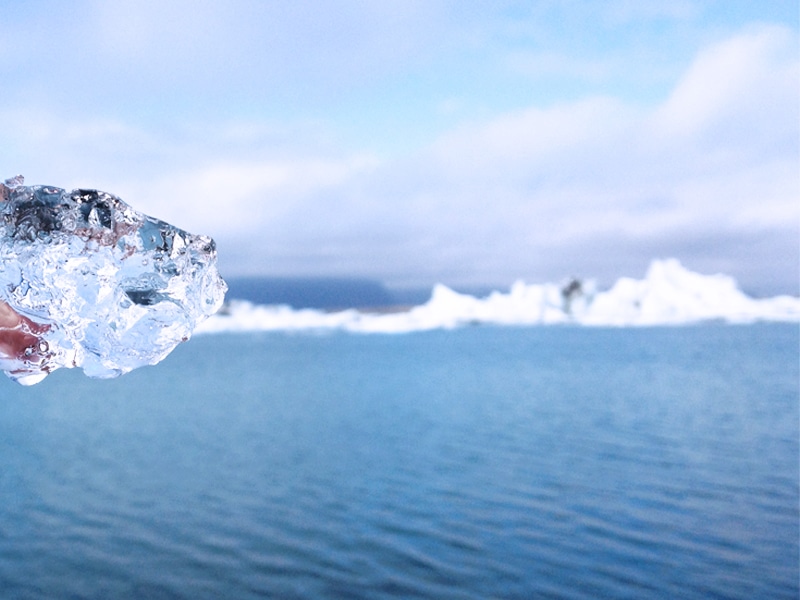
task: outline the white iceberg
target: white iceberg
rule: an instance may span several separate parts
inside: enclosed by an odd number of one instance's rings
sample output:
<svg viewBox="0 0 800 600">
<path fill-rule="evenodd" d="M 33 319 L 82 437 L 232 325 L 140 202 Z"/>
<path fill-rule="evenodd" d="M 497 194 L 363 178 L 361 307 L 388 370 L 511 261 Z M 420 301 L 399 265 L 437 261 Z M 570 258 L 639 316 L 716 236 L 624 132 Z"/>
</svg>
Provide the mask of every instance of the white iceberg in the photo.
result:
<svg viewBox="0 0 800 600">
<path fill-rule="evenodd" d="M 743 323 L 759 321 L 800 321 L 800 298 L 785 296 L 767 299 L 754 299 L 741 292 L 733 278 L 725 275 L 703 275 L 687 270 L 675 259 L 652 262 L 644 280 L 622 278 L 608 291 L 596 295 L 578 320 L 583 324 L 594 325 L 672 325 L 714 320 L 720 320 L 731 323 Z"/>
<path fill-rule="evenodd" d="M 751 298 L 740 291 L 734 279 L 724 275 L 703 275 L 687 270 L 675 259 L 652 261 L 644 279 L 621 278 L 607 291 L 597 292 L 593 283 L 571 281 L 569 285 L 513 283 L 508 293 L 494 292 L 483 299 L 461 294 L 441 284 L 435 285 L 429 302 L 404 311 L 377 313 L 349 310 L 331 313 L 311 309 L 295 310 L 287 306 L 259 306 L 243 301 L 233 301 L 222 311 L 199 326 L 196 333 L 248 331 L 335 330 L 364 333 L 400 333 L 438 329 L 449 329 L 476 324 L 511 325 L 529 325 L 570 324 L 592 326 L 653 326 L 689 324 L 717 320 L 730 323 L 750 323 L 759 321 L 800 322 L 800 298 L 787 296 L 764 299 Z"/>
</svg>

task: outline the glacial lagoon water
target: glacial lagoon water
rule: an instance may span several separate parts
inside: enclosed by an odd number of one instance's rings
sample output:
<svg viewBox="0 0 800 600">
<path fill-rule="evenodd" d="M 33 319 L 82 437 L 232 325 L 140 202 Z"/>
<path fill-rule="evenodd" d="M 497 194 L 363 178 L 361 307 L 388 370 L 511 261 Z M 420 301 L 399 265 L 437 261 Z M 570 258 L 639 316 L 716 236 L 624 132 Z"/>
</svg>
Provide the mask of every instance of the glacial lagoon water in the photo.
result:
<svg viewBox="0 0 800 600">
<path fill-rule="evenodd" d="M 798 597 L 800 332 L 795 324 L 637 328 L 483 327 L 393 335 L 250 333 L 197 336 L 159 364 L 113 380 L 92 380 L 75 371 L 60 371 L 31 389 L 0 380 L 0 597 L 5 598 L 309 598 L 429 598 L 433 599 L 542 598 L 794 598 Z"/>
</svg>

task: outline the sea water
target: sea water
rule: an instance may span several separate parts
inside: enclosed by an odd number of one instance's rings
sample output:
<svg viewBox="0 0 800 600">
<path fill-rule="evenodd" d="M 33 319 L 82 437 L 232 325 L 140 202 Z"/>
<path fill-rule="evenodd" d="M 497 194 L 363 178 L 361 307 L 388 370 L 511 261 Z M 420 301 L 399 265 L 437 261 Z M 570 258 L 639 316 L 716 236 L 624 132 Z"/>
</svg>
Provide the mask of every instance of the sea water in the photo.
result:
<svg viewBox="0 0 800 600">
<path fill-rule="evenodd" d="M 0 598 L 455 598 L 796 598 L 798 594 L 798 407 L 800 334 L 796 325 L 703 326 L 669 328 L 483 327 L 393 335 L 251 333 L 198 336 L 159 365 L 108 381 L 90 380 L 75 372 L 58 372 L 33 389 L 0 381 Z"/>
</svg>

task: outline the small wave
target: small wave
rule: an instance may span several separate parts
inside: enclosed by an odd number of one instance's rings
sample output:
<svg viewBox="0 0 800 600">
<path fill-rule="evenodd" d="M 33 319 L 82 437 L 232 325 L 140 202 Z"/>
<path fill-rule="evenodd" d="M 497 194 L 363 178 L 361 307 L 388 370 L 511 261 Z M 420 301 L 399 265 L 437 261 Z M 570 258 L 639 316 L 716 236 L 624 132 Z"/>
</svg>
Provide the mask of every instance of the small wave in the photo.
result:
<svg viewBox="0 0 800 600">
<path fill-rule="evenodd" d="M 370 312 L 353 309 L 329 312 L 312 309 L 296 309 L 283 305 L 260 305 L 233 299 L 223 309 L 200 326 L 196 333 L 262 331 L 339 330 L 362 333 L 401 333 L 439 329 L 451 329 L 475 324 L 524 325 L 572 324 L 592 326 L 641 326 L 680 325 L 715 320 L 731 323 L 776 322 L 800 322 L 800 298 L 785 296 L 756 300 L 740 291 L 735 280 L 727 275 L 704 275 L 688 270 L 675 259 L 653 260 L 644 279 L 620 278 L 608 291 L 597 291 L 593 282 L 571 281 L 565 285 L 551 283 L 539 284 L 514 283 L 507 293 L 496 291 L 483 298 L 459 293 L 441 284 L 434 286 L 429 302 L 401 311 Z"/>
</svg>

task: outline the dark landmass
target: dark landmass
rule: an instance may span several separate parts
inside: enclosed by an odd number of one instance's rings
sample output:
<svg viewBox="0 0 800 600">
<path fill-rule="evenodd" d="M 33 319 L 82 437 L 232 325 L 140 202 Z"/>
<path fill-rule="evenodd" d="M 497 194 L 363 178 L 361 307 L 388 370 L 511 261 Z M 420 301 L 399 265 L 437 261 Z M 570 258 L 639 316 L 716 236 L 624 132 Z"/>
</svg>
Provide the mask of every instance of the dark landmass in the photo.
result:
<svg viewBox="0 0 800 600">
<path fill-rule="evenodd" d="M 295 278 L 248 277 L 227 279 L 229 289 L 227 300 L 240 299 L 259 304 L 280 304 L 289 305 L 295 308 L 312 308 L 329 310 L 349 308 L 385 307 L 398 304 L 397 300 L 380 282 L 366 279 L 331 278 Z"/>
<path fill-rule="evenodd" d="M 248 277 L 226 278 L 229 288 L 226 300 L 238 299 L 266 305 L 288 305 L 294 308 L 311 308 L 325 310 L 334 310 L 352 308 L 378 312 L 388 312 L 424 304 L 430 299 L 433 286 L 409 288 L 388 288 L 382 283 L 376 280 L 358 278 Z M 488 287 L 472 287 L 468 288 L 454 287 L 455 291 L 478 297 L 486 297 L 493 289 Z"/>
</svg>

